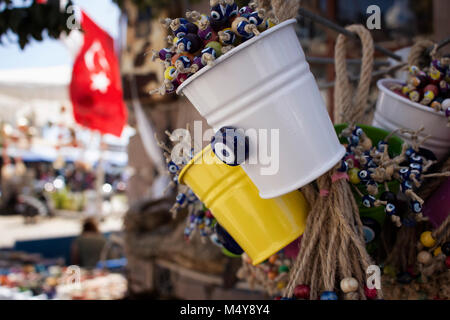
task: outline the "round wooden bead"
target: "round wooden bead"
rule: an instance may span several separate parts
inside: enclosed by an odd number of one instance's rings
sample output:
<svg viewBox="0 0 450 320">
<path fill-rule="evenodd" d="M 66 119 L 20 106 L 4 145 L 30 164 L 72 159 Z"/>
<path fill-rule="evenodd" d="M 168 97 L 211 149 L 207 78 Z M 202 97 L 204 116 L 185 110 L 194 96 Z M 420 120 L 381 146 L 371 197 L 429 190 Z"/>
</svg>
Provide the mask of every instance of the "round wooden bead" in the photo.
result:
<svg viewBox="0 0 450 320">
<path fill-rule="evenodd" d="M 431 231 L 425 231 L 427 232 L 423 232 L 420 237 L 420 241 L 424 246 L 429 248 L 434 246 L 436 244 L 436 240 L 433 237 Z"/>
<path fill-rule="evenodd" d="M 294 290 L 294 294 L 296 298 L 301 299 L 309 299 L 310 295 L 310 287 L 307 285 L 298 285 Z"/>
<path fill-rule="evenodd" d="M 441 247 L 442 252 L 447 256 L 450 256 L 450 242 L 445 242 Z"/>
<path fill-rule="evenodd" d="M 422 264 L 427 265 L 429 265 L 432 261 L 432 256 L 429 252 L 425 251 L 421 251 L 417 256 L 417 261 Z"/>
<path fill-rule="evenodd" d="M 321 294 L 320 299 L 321 300 L 338 300 L 338 297 L 336 293 L 332 291 L 325 291 Z"/>
<path fill-rule="evenodd" d="M 359 184 L 361 181 L 358 175 L 359 169 L 355 168 L 353 168 L 348 171 L 348 173 L 349 179 L 352 184 Z"/>
<path fill-rule="evenodd" d="M 277 276 L 278 275 L 276 271 L 270 271 L 268 274 L 269 281 L 270 280 L 274 280 Z"/>
<path fill-rule="evenodd" d="M 277 255 L 272 255 L 269 259 L 269 263 L 273 264 L 277 261 L 278 257 Z"/>
<path fill-rule="evenodd" d="M 348 293 L 357 291 L 359 286 L 358 283 L 358 282 L 355 278 L 351 277 L 349 277 L 341 280 L 340 285 L 341 289 L 344 293 Z"/>
</svg>

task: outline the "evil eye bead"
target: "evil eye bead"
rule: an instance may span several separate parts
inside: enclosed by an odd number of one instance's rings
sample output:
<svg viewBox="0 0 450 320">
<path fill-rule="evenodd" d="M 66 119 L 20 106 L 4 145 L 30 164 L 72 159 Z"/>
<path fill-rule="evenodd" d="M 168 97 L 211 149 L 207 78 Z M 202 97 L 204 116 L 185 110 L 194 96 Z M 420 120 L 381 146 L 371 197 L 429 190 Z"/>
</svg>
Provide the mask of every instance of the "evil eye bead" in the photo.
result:
<svg viewBox="0 0 450 320">
<path fill-rule="evenodd" d="M 194 194 L 192 190 L 189 190 L 187 194 L 187 199 L 189 203 L 193 203 L 197 201 L 198 199 L 195 194 Z"/>
<path fill-rule="evenodd" d="M 407 149 L 405 153 L 405 154 L 407 157 L 411 157 L 415 152 L 415 150 L 411 147 Z"/>
<path fill-rule="evenodd" d="M 338 297 L 336 293 L 332 291 L 325 291 L 321 294 L 320 299 L 321 300 L 338 300 Z"/>
<path fill-rule="evenodd" d="M 202 43 L 200 37 L 196 34 L 189 34 L 184 37 L 178 40 L 177 45 L 178 46 L 181 44 L 185 45 L 184 46 L 184 50 L 185 52 L 194 53 L 200 50 L 201 48 Z"/>
<path fill-rule="evenodd" d="M 365 195 L 364 197 L 363 195 L 362 202 L 363 206 L 367 208 L 372 208 L 374 206 L 376 199 L 374 196 L 370 195 Z"/>
<path fill-rule="evenodd" d="M 255 25 L 258 26 L 262 24 L 264 20 L 260 17 L 258 12 L 254 12 L 249 15 L 248 20 L 250 23 Z"/>
<path fill-rule="evenodd" d="M 168 169 L 170 173 L 175 174 L 179 171 L 180 168 L 172 161 L 171 160 L 168 164 Z"/>
<path fill-rule="evenodd" d="M 414 66 L 410 66 L 409 69 L 409 73 L 412 75 L 417 75 L 420 71 L 420 70 L 417 66 L 413 65 Z"/>
<path fill-rule="evenodd" d="M 410 162 L 419 164 L 423 164 L 423 157 L 420 155 L 416 153 L 415 153 L 411 155 L 409 159 L 410 161 Z"/>
<path fill-rule="evenodd" d="M 384 152 L 384 148 L 388 145 L 386 141 L 382 140 L 380 140 L 377 145 L 377 150 L 380 152 Z"/>
<path fill-rule="evenodd" d="M 415 213 L 418 214 L 422 212 L 422 205 L 417 201 L 411 201 L 410 206 L 411 206 L 411 210 Z"/>
<path fill-rule="evenodd" d="M 217 234 L 215 233 L 214 233 L 210 235 L 210 239 L 212 243 L 218 247 L 222 248 L 222 245 L 219 239 Z"/>
<path fill-rule="evenodd" d="M 225 45 L 231 45 L 235 44 L 236 40 L 236 35 L 232 30 L 231 28 L 227 28 L 221 31 L 225 33 L 230 36 L 228 40 L 225 40 L 221 39 L 221 42 Z"/>
<path fill-rule="evenodd" d="M 409 168 L 401 168 L 399 171 L 399 173 L 401 177 L 403 180 L 407 180 L 409 178 L 410 172 Z"/>
<path fill-rule="evenodd" d="M 246 6 L 245 6 L 239 9 L 239 15 L 244 17 L 248 18 L 253 11 L 250 7 Z"/>
<path fill-rule="evenodd" d="M 183 193 L 179 193 L 176 197 L 176 203 L 180 204 L 180 205 L 184 204 L 184 203 L 186 200 L 186 195 Z"/>
<path fill-rule="evenodd" d="M 394 204 L 390 203 L 388 203 L 385 208 L 385 213 L 390 216 L 395 215 L 396 215 L 396 206 Z"/>
<path fill-rule="evenodd" d="M 359 127 L 357 125 L 353 131 L 353 134 L 359 137 L 361 137 L 363 135 L 364 131 Z"/>
<path fill-rule="evenodd" d="M 192 63 L 190 59 L 186 56 L 180 56 L 177 60 L 177 62 L 181 63 L 184 68 L 188 68 L 191 67 Z"/>
<path fill-rule="evenodd" d="M 410 167 L 411 170 L 416 170 L 420 172 L 422 172 L 422 168 L 423 169 L 421 164 L 417 163 L 410 163 L 409 167 Z"/>
<path fill-rule="evenodd" d="M 358 173 L 358 177 L 361 181 L 366 182 L 370 180 L 369 174 L 367 170 L 360 170 Z"/>
<path fill-rule="evenodd" d="M 165 79 L 172 81 L 173 81 L 177 78 L 178 72 L 176 68 L 172 66 L 170 66 L 165 70 L 164 75 Z"/>
<path fill-rule="evenodd" d="M 349 144 L 353 146 L 357 146 L 359 143 L 360 139 L 357 135 L 353 135 L 353 133 L 348 139 Z"/>
<path fill-rule="evenodd" d="M 244 252 L 240 246 L 224 228 L 218 224 L 216 224 L 215 229 L 215 231 L 217 235 L 219 240 L 223 247 L 232 253 L 236 255 L 240 255 Z"/>
<path fill-rule="evenodd" d="M 406 180 L 401 183 L 401 189 L 403 193 L 407 191 L 408 190 L 412 190 L 413 188 L 413 187 L 410 181 Z"/>
<path fill-rule="evenodd" d="M 347 172 L 347 171 L 349 168 L 348 164 L 347 163 L 347 162 L 342 160 L 340 166 L 337 170 L 340 172 Z"/>
<path fill-rule="evenodd" d="M 418 102 L 420 99 L 420 93 L 418 91 L 415 90 L 411 91 L 408 95 L 410 100 L 414 102 Z"/>
<path fill-rule="evenodd" d="M 222 54 L 222 46 L 219 42 L 215 41 L 211 41 L 206 45 L 204 50 L 211 49 L 215 50 L 213 56 L 216 58 L 220 57 Z M 211 54 L 213 53 L 209 52 L 207 53 L 211 53 Z M 202 53 L 203 55 L 203 50 Z"/>
<path fill-rule="evenodd" d="M 369 243 L 373 241 L 378 237 L 381 232 L 381 228 L 380 225 L 375 219 L 366 217 L 361 217 L 361 221 L 363 224 L 363 233 L 365 241 L 365 243 Z"/>
<path fill-rule="evenodd" d="M 159 50 L 159 58 L 163 61 L 169 61 L 171 60 L 173 56 L 173 52 L 171 52 L 171 50 L 167 48 L 166 48 Z"/>
<path fill-rule="evenodd" d="M 227 4 L 225 8 L 225 15 L 228 19 L 237 16 L 239 12 L 239 9 L 236 3 L 232 3 L 234 4 Z"/>
<path fill-rule="evenodd" d="M 230 166 L 237 166 L 241 164 L 248 158 L 249 152 L 249 139 L 245 135 L 243 131 L 232 127 L 224 127 L 217 131 L 212 139 L 211 144 L 212 149 L 215 154 L 221 161 Z"/>
</svg>

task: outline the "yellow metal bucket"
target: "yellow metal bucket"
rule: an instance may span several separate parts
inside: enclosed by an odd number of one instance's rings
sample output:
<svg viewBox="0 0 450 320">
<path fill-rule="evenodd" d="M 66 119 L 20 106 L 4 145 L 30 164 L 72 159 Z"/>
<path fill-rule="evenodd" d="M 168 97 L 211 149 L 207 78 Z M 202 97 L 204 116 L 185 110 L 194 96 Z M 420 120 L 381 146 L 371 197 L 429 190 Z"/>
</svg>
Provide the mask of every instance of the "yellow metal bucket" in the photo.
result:
<svg viewBox="0 0 450 320">
<path fill-rule="evenodd" d="M 261 199 L 258 190 L 242 168 L 228 166 L 221 162 L 214 154 L 209 145 L 201 153 L 197 154 L 191 162 L 187 164 L 180 174 L 178 182 L 188 185 L 196 195 L 211 211 L 217 220 L 227 231 L 250 257 L 254 265 L 261 263 L 299 237 L 305 230 L 308 209 L 308 205 L 302 193 L 297 191 L 272 199 Z"/>
</svg>

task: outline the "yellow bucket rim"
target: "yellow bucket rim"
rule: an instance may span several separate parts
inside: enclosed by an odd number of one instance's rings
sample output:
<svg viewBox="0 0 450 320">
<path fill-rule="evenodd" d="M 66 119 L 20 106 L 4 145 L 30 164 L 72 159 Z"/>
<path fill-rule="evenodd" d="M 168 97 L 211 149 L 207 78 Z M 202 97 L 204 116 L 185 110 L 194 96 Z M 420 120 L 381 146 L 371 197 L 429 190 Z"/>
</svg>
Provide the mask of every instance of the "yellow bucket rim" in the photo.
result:
<svg viewBox="0 0 450 320">
<path fill-rule="evenodd" d="M 212 151 L 210 143 L 208 146 L 204 148 L 201 152 L 197 153 L 193 158 L 182 170 L 179 175 L 178 179 L 179 183 L 184 184 L 184 183 L 183 179 L 188 170 L 196 163 L 199 158 L 200 158 L 206 153 L 210 151 Z M 218 162 L 220 160 L 216 158 Z"/>
</svg>

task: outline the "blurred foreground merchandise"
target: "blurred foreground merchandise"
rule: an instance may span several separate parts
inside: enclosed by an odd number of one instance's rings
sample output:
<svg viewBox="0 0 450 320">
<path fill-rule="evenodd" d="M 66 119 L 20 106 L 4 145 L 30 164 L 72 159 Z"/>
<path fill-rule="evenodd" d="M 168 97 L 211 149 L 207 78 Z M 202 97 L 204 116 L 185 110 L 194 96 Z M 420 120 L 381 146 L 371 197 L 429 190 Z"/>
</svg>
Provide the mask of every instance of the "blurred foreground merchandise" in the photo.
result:
<svg viewBox="0 0 450 320">
<path fill-rule="evenodd" d="M 66 1 L 66 6 L 62 8 L 59 0 L 37 1 L 32 1 L 29 6 L 30 1 L 24 1 L 0 0 L 0 38 L 7 33 L 11 32 L 17 36 L 17 41 L 22 50 L 33 39 L 39 41 L 43 41 L 45 34 L 54 39 L 58 39 L 62 33 L 70 33 L 67 22 L 71 16 L 68 12 L 67 8 L 73 5 L 71 1 Z M 12 37 L 6 37 L 9 39 Z"/>
</svg>

